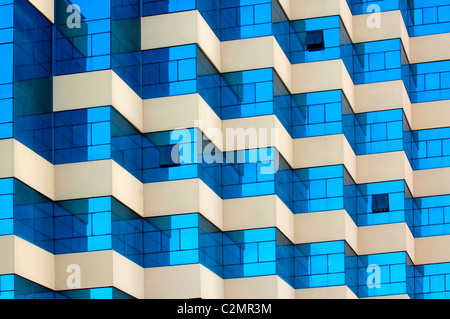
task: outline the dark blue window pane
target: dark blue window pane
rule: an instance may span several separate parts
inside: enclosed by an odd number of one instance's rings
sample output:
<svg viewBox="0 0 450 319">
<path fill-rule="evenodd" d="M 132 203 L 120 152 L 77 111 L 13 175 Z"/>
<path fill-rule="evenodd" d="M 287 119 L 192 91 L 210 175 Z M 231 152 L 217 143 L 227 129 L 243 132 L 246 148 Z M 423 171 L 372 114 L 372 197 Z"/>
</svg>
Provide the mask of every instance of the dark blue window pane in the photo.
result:
<svg viewBox="0 0 450 319">
<path fill-rule="evenodd" d="M 14 6 L 14 59 L 9 61 L 6 65 L 13 65 L 14 71 L 14 85 L 13 89 L 14 99 L 14 137 L 23 144 L 51 162 L 53 160 L 52 147 L 53 134 L 52 127 L 52 24 L 40 14 L 28 1 L 17 0 Z M 2 132 L 7 133 L 10 129 L 4 125 Z M 8 70 L 4 76 L 9 77 Z M 12 51 L 7 50 L 7 54 Z"/>
<path fill-rule="evenodd" d="M 160 152 L 159 163 L 160 167 L 169 167 L 176 166 L 180 165 L 179 146 L 177 145 L 167 145 L 169 146 L 164 146 L 160 147 Z"/>
<path fill-rule="evenodd" d="M 306 38 L 305 43 L 308 51 L 316 51 L 323 50 L 324 48 L 323 30 L 316 30 L 314 31 L 308 31 L 306 34 Z"/>
<path fill-rule="evenodd" d="M 16 235 L 49 252 L 53 252 L 54 248 L 53 243 L 54 232 L 53 203 L 52 201 L 16 179 L 0 179 L 0 202 L 2 206 L 0 214 L 0 235 Z"/>
<path fill-rule="evenodd" d="M 357 196 L 357 225 L 362 226 L 391 223 L 404 222 L 412 229 L 413 226 L 414 206 L 413 200 L 407 184 L 403 181 L 392 181 L 388 182 L 383 182 L 367 184 L 361 184 L 356 186 Z"/>
<path fill-rule="evenodd" d="M 385 212 L 389 211 L 389 195 L 387 194 L 377 194 L 372 196 L 372 212 L 378 213 L 379 212 Z"/>
</svg>

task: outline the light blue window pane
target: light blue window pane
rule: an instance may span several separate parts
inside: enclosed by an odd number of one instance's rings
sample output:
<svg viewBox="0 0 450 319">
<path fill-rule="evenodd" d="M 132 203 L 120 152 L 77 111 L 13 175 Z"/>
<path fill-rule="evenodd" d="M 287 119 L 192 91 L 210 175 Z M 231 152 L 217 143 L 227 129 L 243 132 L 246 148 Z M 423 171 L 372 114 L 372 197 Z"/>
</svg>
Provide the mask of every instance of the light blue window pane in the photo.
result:
<svg viewBox="0 0 450 319">
<path fill-rule="evenodd" d="M 97 56 L 110 54 L 111 43 L 110 42 L 110 34 L 108 33 L 102 33 L 98 34 L 94 34 L 92 37 L 92 55 Z"/>
<path fill-rule="evenodd" d="M 249 25 L 253 24 L 254 20 L 254 8 L 251 6 L 245 6 L 240 8 L 240 19 L 241 17 L 240 23 L 243 25 Z"/>
<path fill-rule="evenodd" d="M 97 108 L 91 108 L 87 110 L 87 122 L 93 123 L 96 122 L 100 122 L 109 121 L 111 117 L 111 108 L 109 107 L 99 107 Z"/>
<path fill-rule="evenodd" d="M 97 145 L 106 144 L 111 142 L 111 127 L 110 123 L 106 122 L 104 123 L 93 123 L 92 126 L 92 145 Z"/>
<path fill-rule="evenodd" d="M 432 24 L 437 22 L 437 7 L 432 7 L 428 8 L 424 8 L 423 11 L 423 23 L 426 24 Z"/>
<path fill-rule="evenodd" d="M 14 220 L 12 219 L 2 219 L 4 220 L 0 220 L 0 235 L 10 235 L 14 233 Z"/>
<path fill-rule="evenodd" d="M 195 79 L 196 73 L 196 61 L 192 59 L 187 59 L 189 60 L 180 60 L 178 64 L 178 80 L 182 81 L 185 80 Z"/>
<path fill-rule="evenodd" d="M 273 99 L 273 84 L 269 82 L 257 83 L 255 88 L 256 92 L 256 102 L 260 102 L 269 101 Z"/>
<path fill-rule="evenodd" d="M 199 240 L 198 233 L 198 229 L 181 229 L 180 232 L 180 238 L 181 242 L 180 247 L 181 250 L 195 249 L 199 249 L 199 245 L 198 238 Z"/>
<path fill-rule="evenodd" d="M 390 267 L 390 276 L 389 281 L 392 282 L 402 282 L 406 280 L 406 266 L 404 265 L 394 265 Z"/>
<path fill-rule="evenodd" d="M 4 100 L 0 100 L 0 108 L 1 112 L 0 117 L 0 123 L 5 123 L 14 121 L 13 120 L 13 100 L 11 99 L 2 99 Z"/>
<path fill-rule="evenodd" d="M 311 199 L 324 198 L 326 197 L 326 189 L 327 191 L 326 185 L 326 181 L 324 180 L 314 180 L 310 182 L 310 197 Z"/>
<path fill-rule="evenodd" d="M 435 292 L 440 292 L 445 290 L 445 277 L 442 275 L 438 275 L 434 276 L 430 276 L 430 291 Z"/>
<path fill-rule="evenodd" d="M 440 23 L 445 22 L 449 22 L 450 20 L 450 6 L 446 5 L 448 6 L 439 6 L 438 9 L 438 20 Z"/>
<path fill-rule="evenodd" d="M 111 146 L 109 145 L 102 145 L 98 146 L 92 146 L 88 148 L 88 155 L 87 160 L 98 160 L 107 159 L 111 157 Z"/>
<path fill-rule="evenodd" d="M 440 74 L 440 82 L 441 80 L 440 87 L 442 89 L 449 89 L 450 87 L 450 72 L 445 72 Z"/>
<path fill-rule="evenodd" d="M 429 218 L 428 223 L 432 225 L 432 224 L 436 225 L 441 224 L 443 224 L 444 220 L 444 211 L 443 207 L 438 207 L 436 208 L 431 208 L 428 210 L 429 214 L 428 213 Z"/>
<path fill-rule="evenodd" d="M 276 259 L 276 243 L 274 242 L 263 242 L 258 244 L 258 261 L 260 262 L 275 261 Z"/>
<path fill-rule="evenodd" d="M 1 195 L 0 198 L 0 219 L 14 218 L 13 217 L 13 196 L 12 194 L 10 195 Z"/>
<path fill-rule="evenodd" d="M 0 294 L 0 299 L 14 299 L 15 295 L 14 291 L 1 291 Z"/>
<path fill-rule="evenodd" d="M 345 264 L 344 255 L 342 254 L 334 254 L 328 256 L 328 271 L 329 273 L 333 273 L 344 272 L 345 270 Z"/>
<path fill-rule="evenodd" d="M 0 47 L 0 58 L 2 62 L 3 60 L 2 72 L 0 72 L 0 84 L 7 83 L 12 83 L 13 79 L 13 45 L 11 44 L 1 44 Z"/>
<path fill-rule="evenodd" d="M 373 71 L 386 69 L 385 68 L 385 58 L 384 53 L 377 53 L 375 54 L 370 54 L 369 57 L 369 71 Z"/>
<path fill-rule="evenodd" d="M 14 9 L 14 5 L 10 4 L 12 5 L 5 5 L 0 7 L 0 15 L 2 19 L 0 19 L 0 29 L 11 27 L 13 27 Z"/>
<path fill-rule="evenodd" d="M 263 4 L 259 5 L 255 5 L 254 9 L 255 15 L 255 22 L 256 24 L 265 23 L 270 23 L 271 21 L 271 4 Z"/>
<path fill-rule="evenodd" d="M 96 289 L 91 289 L 90 294 L 91 299 L 112 299 L 112 288 L 94 288 Z"/>
<path fill-rule="evenodd" d="M 245 252 L 243 256 L 243 263 L 254 263 L 258 262 L 258 244 L 256 243 L 248 243 L 244 244 L 244 250 Z"/>
<path fill-rule="evenodd" d="M 425 84 L 426 82 L 425 89 L 428 90 L 436 90 L 440 88 L 440 79 L 439 74 L 435 73 L 431 74 L 427 74 L 425 77 Z"/>
<path fill-rule="evenodd" d="M 110 211 L 111 209 L 111 202 L 110 197 L 100 197 L 98 198 L 91 198 L 88 200 L 90 213 L 91 212 L 101 212 Z"/>
<path fill-rule="evenodd" d="M 111 236 L 109 235 L 103 235 L 101 236 L 89 236 L 87 239 L 87 245 L 88 251 L 106 250 L 111 249 L 112 249 L 111 240 Z"/>
<path fill-rule="evenodd" d="M 331 180 L 327 180 L 327 195 L 328 197 L 332 197 L 343 196 L 343 180 L 341 179 L 329 179 Z"/>
<path fill-rule="evenodd" d="M 442 145 L 440 140 L 436 140 L 432 141 L 428 141 L 427 144 L 427 157 L 435 157 L 442 156 Z"/>
<path fill-rule="evenodd" d="M 327 273 L 327 256 L 325 255 L 322 255 L 318 256 L 312 256 L 311 259 L 311 274 L 322 274 Z"/>
<path fill-rule="evenodd" d="M 92 222 L 93 228 L 92 233 L 94 236 L 99 235 L 104 235 L 111 234 L 111 213 L 107 212 L 108 213 L 97 213 L 92 215 Z"/>
</svg>

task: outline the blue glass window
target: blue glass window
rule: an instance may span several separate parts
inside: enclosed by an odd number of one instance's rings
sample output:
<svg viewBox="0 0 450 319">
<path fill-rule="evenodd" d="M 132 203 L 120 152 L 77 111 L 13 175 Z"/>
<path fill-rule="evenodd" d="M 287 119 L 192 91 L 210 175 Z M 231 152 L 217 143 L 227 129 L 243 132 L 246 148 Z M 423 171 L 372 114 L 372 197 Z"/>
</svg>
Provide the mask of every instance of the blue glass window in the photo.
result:
<svg viewBox="0 0 450 319">
<path fill-rule="evenodd" d="M 143 223 L 143 237 L 144 267 L 156 267 L 185 264 L 200 263 L 222 277 L 222 232 L 199 214 L 187 214 L 163 217 L 146 218 Z"/>
<path fill-rule="evenodd" d="M 336 166 L 320 167 L 294 170 L 293 175 L 293 188 L 294 214 L 323 211 L 344 209 L 344 174 L 345 168 L 341 165 Z"/>
<path fill-rule="evenodd" d="M 110 0 L 100 0 L 95 2 L 84 0 L 77 2 L 78 8 L 70 7 L 68 3 L 64 0 L 56 0 L 55 5 L 55 74 L 59 75 L 90 71 L 102 70 L 111 68 L 111 4 Z M 71 28 L 67 22 L 80 23 Z"/>
<path fill-rule="evenodd" d="M 275 194 L 283 182 L 276 184 L 276 174 L 280 168 L 287 169 L 287 165 L 280 165 L 281 159 L 278 151 L 274 148 L 257 149 L 229 152 L 225 155 L 226 159 L 222 167 L 222 199 L 238 198 L 245 197 Z"/>
<path fill-rule="evenodd" d="M 160 157 L 159 161 L 160 167 L 169 167 L 176 166 L 180 165 L 179 146 L 177 145 L 167 145 L 165 146 L 161 146 L 160 149 Z"/>
<path fill-rule="evenodd" d="M 364 226 L 391 223 L 406 222 L 409 227 L 413 228 L 413 207 L 411 202 L 412 197 L 408 187 L 404 181 L 389 181 L 384 182 L 365 184 L 360 184 L 356 186 L 357 196 L 357 226 Z"/>
<path fill-rule="evenodd" d="M 58 112 L 54 113 L 54 159 L 55 164 L 61 164 L 108 159 L 112 159 L 141 181 L 142 175 L 142 137 L 139 131 L 135 128 L 121 115 L 114 108 L 109 107 L 101 107 L 70 111 Z"/>
<path fill-rule="evenodd" d="M 339 16 L 331 16 L 329 17 L 324 17 L 301 20 L 291 21 L 291 28 L 290 51 L 289 55 L 292 64 L 299 63 L 337 59 L 341 58 L 341 44 L 343 35 L 341 33 L 346 32 Z"/>
<path fill-rule="evenodd" d="M 408 294 L 412 299 L 414 296 L 414 267 L 409 257 L 406 252 L 397 252 L 395 253 L 390 253 L 362 256 L 358 256 L 358 296 L 361 298 L 402 294 Z"/>
<path fill-rule="evenodd" d="M 436 62 L 423 63 L 411 65 L 411 69 L 414 86 L 411 89 L 410 98 L 412 103 L 417 103 L 434 101 L 450 99 L 450 83 L 449 79 L 450 73 L 450 61 L 438 61 Z"/>
<path fill-rule="evenodd" d="M 323 50 L 324 48 L 323 30 L 315 30 L 313 31 L 307 31 L 306 36 L 305 44 L 308 51 L 316 51 Z"/>
<path fill-rule="evenodd" d="M 422 36 L 426 35 L 450 32 L 450 6 L 447 0 L 437 0 L 432 2 L 421 0 L 416 0 L 410 12 L 411 16 L 411 22 L 408 29 L 410 36 Z"/>
<path fill-rule="evenodd" d="M 323 287 L 332 286 L 347 285 L 353 292 L 357 293 L 357 257 L 355 253 L 345 241 L 330 242 L 294 245 L 295 258 L 294 260 L 295 268 L 295 288 L 299 289 Z"/>
<path fill-rule="evenodd" d="M 377 5 L 377 11 L 386 11 L 399 10 L 404 8 L 408 5 L 409 1 L 405 0 L 347 0 L 347 2 L 352 11 L 353 15 L 365 14 L 374 12 L 373 5 Z"/>
<path fill-rule="evenodd" d="M 14 31 L 13 27 L 14 23 L 14 5 L 12 1 L 8 2 L 0 4 L 0 15 L 2 18 L 0 24 L 0 58 L 2 62 L 2 72 L 0 72 L 0 108 L 2 111 L 0 114 L 0 139 L 9 138 L 13 138 L 13 89 L 12 91 L 13 83 L 13 72 L 14 68 L 13 63 L 13 37 Z"/>
<path fill-rule="evenodd" d="M 0 211 L 0 235 L 16 235 L 45 250 L 53 252 L 54 221 L 53 216 L 53 202 L 33 189 L 16 179 L 0 179 L 0 202 L 2 205 Z"/>
<path fill-rule="evenodd" d="M 394 39 L 390 40 L 387 40 L 355 44 L 356 56 L 354 60 L 353 81 L 356 84 L 362 84 L 402 79 L 402 55 L 403 47 L 400 39 Z"/>
<path fill-rule="evenodd" d="M 143 182 L 145 183 L 193 178 L 198 178 L 198 165 L 199 161 L 198 154 L 198 141 L 202 138 L 197 129 L 189 129 L 185 130 L 178 130 L 144 134 L 143 139 Z M 179 161 L 179 165 L 174 165 L 174 161 Z M 160 166 L 161 163 L 166 165 Z M 179 158 L 172 158 L 174 156 Z"/>
<path fill-rule="evenodd" d="M 292 96 L 292 137 L 295 138 L 309 137 L 344 133 L 344 134 L 351 145 L 354 144 L 355 119 L 354 114 L 344 94 L 339 90 L 333 91 L 315 92 L 300 94 Z"/>
<path fill-rule="evenodd" d="M 142 266 L 142 219 L 128 208 L 113 198 L 109 197 L 95 198 L 55 202 L 54 234 L 55 246 L 55 253 L 60 254 L 95 251 L 112 249 L 138 264 Z"/>
<path fill-rule="evenodd" d="M 392 110 L 364 113 L 356 114 L 355 131 L 356 148 L 355 153 L 357 155 L 363 155 L 383 152 L 400 151 L 405 149 L 405 143 L 408 141 L 404 133 L 408 128 L 406 119 L 401 109 Z"/>
<path fill-rule="evenodd" d="M 417 144 L 417 150 L 414 154 L 412 162 L 413 169 L 429 169 L 433 168 L 446 167 L 450 166 L 449 158 L 450 154 L 450 128 L 438 128 L 434 129 L 422 130 L 414 131 L 412 137 Z"/>
<path fill-rule="evenodd" d="M 0 275 L 0 299 L 54 299 L 57 294 L 51 290 L 45 287 L 35 283 L 17 275 L 11 275 Z"/>
<path fill-rule="evenodd" d="M 415 299 L 446 299 L 450 298 L 450 263 L 439 263 L 441 264 L 419 265 L 415 267 Z"/>
<path fill-rule="evenodd" d="M 376 213 L 381 212 L 388 212 L 389 210 L 389 194 L 374 194 L 376 195 L 372 195 L 372 212 Z"/>
<path fill-rule="evenodd" d="M 143 99 L 189 94 L 196 93 L 200 94 L 203 98 L 218 115 L 220 103 L 218 99 L 220 96 L 220 77 L 216 69 L 196 44 L 182 46 L 142 51 L 143 67 Z"/>
<path fill-rule="evenodd" d="M 415 201 L 416 206 L 414 210 L 414 228 L 413 235 L 416 237 L 437 236 L 450 234 L 450 195 L 443 195 L 441 196 L 436 196 L 420 198 L 416 198 Z"/>
<path fill-rule="evenodd" d="M 81 0 L 73 4 L 64 0 L 55 0 L 55 30 L 54 34 L 55 52 L 55 75 L 60 75 L 92 71 L 111 69 L 123 79 L 137 94 L 141 95 L 141 54 L 140 43 L 141 39 L 140 28 L 140 0 L 101 0 L 93 1 Z"/>
<path fill-rule="evenodd" d="M 5 65 L 13 65 L 14 81 L 13 91 L 14 99 L 14 138 L 49 161 L 52 162 L 52 144 L 53 140 L 52 131 L 52 35 L 52 24 L 38 12 L 28 1 L 19 0 L 14 2 L 14 38 L 13 59 Z M 6 134 L 11 127 L 9 123 L 3 126 Z M 6 50 L 7 58 L 11 52 L 7 47 L 3 46 Z M 8 70 L 4 76 L 9 77 Z M 8 118 L 10 113 L 6 111 L 6 115 Z M 5 101 L 8 105 L 10 101 Z"/>
<path fill-rule="evenodd" d="M 247 38 L 272 35 L 272 0 L 251 0 L 242 2 L 234 0 L 230 1 L 222 0 L 220 10 L 220 37 L 222 41 L 226 41 Z"/>
<path fill-rule="evenodd" d="M 224 279 L 279 274 L 288 284 L 293 285 L 293 248 L 291 243 L 275 228 L 259 229 L 228 232 L 224 233 L 223 246 L 224 264 L 223 273 Z"/>
</svg>

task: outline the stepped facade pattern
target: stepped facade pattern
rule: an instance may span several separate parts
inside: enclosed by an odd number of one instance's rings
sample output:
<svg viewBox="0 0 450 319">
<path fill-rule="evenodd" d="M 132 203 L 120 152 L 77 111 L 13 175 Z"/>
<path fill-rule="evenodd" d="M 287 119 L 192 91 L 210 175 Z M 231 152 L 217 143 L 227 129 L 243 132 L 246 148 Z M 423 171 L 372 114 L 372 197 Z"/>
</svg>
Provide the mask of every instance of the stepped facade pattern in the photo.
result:
<svg viewBox="0 0 450 319">
<path fill-rule="evenodd" d="M 450 0 L 397 0 L 0 0 L 0 297 L 49 299 L 168 298 L 444 298 L 450 297 Z"/>
</svg>

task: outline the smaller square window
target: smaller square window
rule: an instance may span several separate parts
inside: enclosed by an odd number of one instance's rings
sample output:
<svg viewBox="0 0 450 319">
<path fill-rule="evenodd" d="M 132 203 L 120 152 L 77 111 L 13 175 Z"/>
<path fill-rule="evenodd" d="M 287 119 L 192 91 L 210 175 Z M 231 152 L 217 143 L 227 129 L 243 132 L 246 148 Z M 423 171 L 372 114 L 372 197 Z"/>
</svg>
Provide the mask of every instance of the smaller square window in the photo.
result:
<svg viewBox="0 0 450 319">
<path fill-rule="evenodd" d="M 180 165 L 180 161 L 179 146 L 178 144 L 174 145 L 170 145 L 162 146 L 160 147 L 160 151 L 159 162 L 161 167 L 171 167 L 178 166 Z"/>
<path fill-rule="evenodd" d="M 313 31 L 307 31 L 306 36 L 305 44 L 308 51 L 319 51 L 324 49 L 324 43 L 323 30 L 315 30 Z"/>
<path fill-rule="evenodd" d="M 387 194 L 375 194 L 377 195 L 372 195 L 372 212 L 375 213 L 384 212 L 388 212 L 389 210 L 389 195 Z"/>
</svg>

